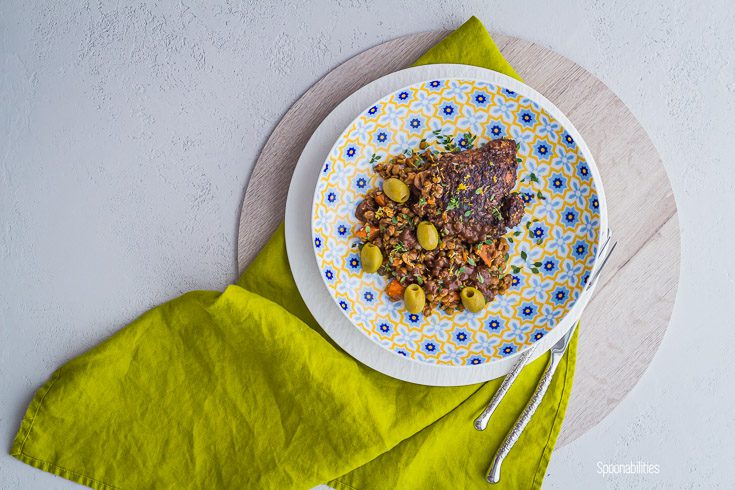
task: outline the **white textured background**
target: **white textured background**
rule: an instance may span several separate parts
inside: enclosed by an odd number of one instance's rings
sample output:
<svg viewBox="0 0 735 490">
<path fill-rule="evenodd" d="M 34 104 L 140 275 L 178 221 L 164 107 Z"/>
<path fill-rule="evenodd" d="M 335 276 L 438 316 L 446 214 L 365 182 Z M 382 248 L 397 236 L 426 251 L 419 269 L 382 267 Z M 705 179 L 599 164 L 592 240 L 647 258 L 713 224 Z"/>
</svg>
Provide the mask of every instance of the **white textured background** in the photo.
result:
<svg viewBox="0 0 735 490">
<path fill-rule="evenodd" d="M 735 365 L 730 349 L 735 341 L 733 267 L 735 154 L 735 9 L 730 1 L 586 2 L 390 1 L 183 2 L 166 4 L 0 0 L 0 451 L 0 489 L 56 489 L 76 486 L 16 461 L 6 454 L 29 398 L 58 365 L 94 345 L 150 307 L 195 287 L 220 289 L 235 278 L 236 225 L 244 185 L 261 146 L 282 114 L 317 79 L 347 58 L 382 41 L 414 31 L 454 28 L 474 13 L 492 30 L 523 37 L 550 47 L 589 69 L 622 97 L 650 133 L 668 169 L 680 211 L 683 257 L 680 289 L 672 323 L 658 355 L 639 385 L 603 423 L 552 457 L 546 488 L 730 488 L 735 480 Z M 597 464 L 643 461 L 660 465 L 660 475 L 600 477 Z"/>
</svg>

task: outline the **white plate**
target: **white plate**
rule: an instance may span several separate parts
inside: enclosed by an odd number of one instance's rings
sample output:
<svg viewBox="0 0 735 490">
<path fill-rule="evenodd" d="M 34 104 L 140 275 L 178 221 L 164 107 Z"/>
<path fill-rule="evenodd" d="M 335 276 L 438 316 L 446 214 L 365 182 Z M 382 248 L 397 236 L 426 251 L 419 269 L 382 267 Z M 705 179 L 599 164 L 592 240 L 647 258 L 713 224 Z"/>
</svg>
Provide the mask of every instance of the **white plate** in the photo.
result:
<svg viewBox="0 0 735 490">
<path fill-rule="evenodd" d="M 561 111 L 534 90 L 515 80 L 490 70 L 462 65 L 429 65 L 404 70 L 388 75 L 365 86 L 343 101 L 322 123 L 309 140 L 298 162 L 291 182 L 286 209 L 286 244 L 290 263 L 297 286 L 314 317 L 331 337 L 348 353 L 365 364 L 387 375 L 407 381 L 438 386 L 463 385 L 480 382 L 504 375 L 511 367 L 520 351 L 514 355 L 475 366 L 457 366 L 418 362 L 386 350 L 355 328 L 343 314 L 331 297 L 322 281 L 311 247 L 311 207 L 313 195 L 321 167 L 332 146 L 344 129 L 370 104 L 387 94 L 406 86 L 430 79 L 449 78 L 472 78 L 503 86 L 532 99 L 564 126 L 584 154 L 596 184 L 600 208 L 600 230 L 608 229 L 604 192 L 600 183 L 600 176 L 588 149 L 577 131 Z M 539 341 L 533 357 L 541 355 L 562 336 L 579 317 L 595 288 L 591 288 L 584 291 L 562 321 Z M 605 240 L 607 234 L 603 231 L 599 237 L 598 246 Z"/>
</svg>

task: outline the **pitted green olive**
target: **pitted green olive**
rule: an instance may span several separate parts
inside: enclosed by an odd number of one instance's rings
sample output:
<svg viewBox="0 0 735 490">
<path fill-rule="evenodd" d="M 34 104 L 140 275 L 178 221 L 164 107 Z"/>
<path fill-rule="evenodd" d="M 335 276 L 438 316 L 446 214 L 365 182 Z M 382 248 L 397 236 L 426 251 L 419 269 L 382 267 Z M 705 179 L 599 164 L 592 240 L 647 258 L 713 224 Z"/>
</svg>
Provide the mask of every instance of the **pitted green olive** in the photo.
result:
<svg viewBox="0 0 735 490">
<path fill-rule="evenodd" d="M 408 186 L 403 182 L 396 178 L 388 178 L 383 183 L 383 192 L 392 200 L 399 203 L 405 203 L 408 199 L 410 194 Z"/>
<path fill-rule="evenodd" d="M 422 312 L 425 304 L 425 295 L 423 290 L 418 284 L 411 284 L 406 289 L 404 293 L 404 302 L 408 311 L 415 314 Z"/>
<path fill-rule="evenodd" d="M 375 245 L 367 242 L 362 248 L 360 255 L 362 267 L 365 272 L 372 273 L 376 272 L 382 264 L 383 258 L 380 248 Z"/>
<path fill-rule="evenodd" d="M 417 239 L 422 248 L 426 250 L 434 250 L 438 246 L 439 240 L 439 235 L 435 226 L 431 223 L 427 221 L 421 221 L 417 228 Z"/>
<path fill-rule="evenodd" d="M 464 287 L 461 292 L 461 299 L 463 304 L 466 309 L 474 313 L 481 311 L 485 306 L 485 299 L 483 295 L 480 291 L 475 288 L 471 287 Z"/>
</svg>

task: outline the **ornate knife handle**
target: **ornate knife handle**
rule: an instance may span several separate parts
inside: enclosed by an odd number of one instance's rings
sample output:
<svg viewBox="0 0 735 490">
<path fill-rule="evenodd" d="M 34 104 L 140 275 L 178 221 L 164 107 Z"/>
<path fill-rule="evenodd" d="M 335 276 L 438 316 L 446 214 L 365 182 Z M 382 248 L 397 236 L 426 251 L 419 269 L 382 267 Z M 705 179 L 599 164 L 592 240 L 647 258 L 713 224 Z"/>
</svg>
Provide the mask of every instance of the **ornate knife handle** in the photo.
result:
<svg viewBox="0 0 735 490">
<path fill-rule="evenodd" d="M 500 473 L 502 462 L 509 453 L 536 411 L 551 383 L 555 371 L 566 349 L 567 343 L 565 343 L 562 348 L 553 348 L 543 374 L 535 391 L 527 403 L 523 411 L 501 444 L 491 464 L 487 477 L 488 483 L 498 483 L 500 479 Z M 570 330 L 576 329 L 576 324 Z"/>
<path fill-rule="evenodd" d="M 499 447 L 494 457 L 487 475 L 487 482 L 492 483 L 498 483 L 500 479 L 500 472 L 503 461 L 515 444 L 537 409 L 550 385 L 559 363 L 565 352 L 578 323 L 575 323 L 558 343 L 553 346 L 550 352 L 550 356 L 544 371 L 535 391 L 527 403 L 523 411 Z M 618 242 L 613 241 L 611 246 L 612 232 L 608 229 L 606 239 L 598 254 L 602 259 L 599 266 L 593 271 L 584 290 L 587 290 L 593 286 Z"/>
</svg>

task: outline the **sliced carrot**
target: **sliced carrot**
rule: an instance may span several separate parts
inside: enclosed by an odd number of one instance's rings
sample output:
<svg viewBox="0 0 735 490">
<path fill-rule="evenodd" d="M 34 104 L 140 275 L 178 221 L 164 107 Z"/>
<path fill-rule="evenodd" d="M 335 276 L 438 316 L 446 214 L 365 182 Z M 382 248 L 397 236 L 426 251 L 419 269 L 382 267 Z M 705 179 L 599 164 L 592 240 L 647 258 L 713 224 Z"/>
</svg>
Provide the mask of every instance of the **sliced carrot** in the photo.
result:
<svg viewBox="0 0 735 490">
<path fill-rule="evenodd" d="M 366 240 L 368 236 L 368 233 L 365 227 L 360 227 L 355 233 L 357 237 L 363 240 Z"/>
<path fill-rule="evenodd" d="M 385 198 L 383 194 L 381 193 L 377 193 L 375 196 L 375 201 L 381 206 L 385 206 L 386 204 Z"/>
<path fill-rule="evenodd" d="M 404 288 L 403 284 L 402 286 L 399 281 L 394 279 L 387 285 L 386 292 L 392 300 L 399 300 L 403 296 Z"/>
<path fill-rule="evenodd" d="M 486 244 L 482 244 L 477 251 L 477 253 L 483 261 L 488 267 L 492 267 L 492 260 L 490 256 L 490 246 Z"/>
</svg>

